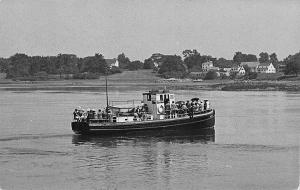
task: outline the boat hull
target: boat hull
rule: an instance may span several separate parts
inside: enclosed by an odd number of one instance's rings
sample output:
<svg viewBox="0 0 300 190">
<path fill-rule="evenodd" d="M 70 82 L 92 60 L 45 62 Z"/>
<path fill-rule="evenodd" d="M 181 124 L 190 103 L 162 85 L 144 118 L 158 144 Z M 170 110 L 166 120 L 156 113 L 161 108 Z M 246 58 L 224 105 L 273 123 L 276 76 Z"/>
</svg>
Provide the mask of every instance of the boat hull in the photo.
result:
<svg viewBox="0 0 300 190">
<path fill-rule="evenodd" d="M 143 134 L 143 133 L 148 135 L 152 133 L 155 135 L 162 135 L 167 134 L 171 135 L 182 134 L 193 134 L 197 133 L 197 134 L 201 133 L 205 130 L 209 129 L 213 129 L 215 124 L 215 111 L 211 109 L 211 111 L 201 114 L 194 115 L 194 118 L 186 117 L 171 119 L 159 120 L 149 121 L 121 123 L 111 123 L 107 124 L 103 123 L 98 123 L 76 122 L 72 122 L 72 130 L 77 134 L 102 135 L 120 135 L 139 134 Z"/>
</svg>

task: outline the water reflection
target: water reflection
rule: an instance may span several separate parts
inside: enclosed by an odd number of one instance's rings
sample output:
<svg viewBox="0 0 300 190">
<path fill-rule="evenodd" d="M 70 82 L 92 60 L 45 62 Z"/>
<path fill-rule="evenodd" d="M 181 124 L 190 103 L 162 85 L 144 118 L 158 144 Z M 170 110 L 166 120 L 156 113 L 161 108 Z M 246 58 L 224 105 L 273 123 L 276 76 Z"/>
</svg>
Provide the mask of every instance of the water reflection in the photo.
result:
<svg viewBox="0 0 300 190">
<path fill-rule="evenodd" d="M 215 142 L 215 129 L 207 129 L 200 132 L 202 133 L 191 134 L 193 133 L 185 133 L 178 135 L 171 135 L 163 134 L 165 135 L 160 134 L 156 136 L 152 134 L 146 135 L 139 135 L 117 136 L 105 136 L 83 135 L 73 135 L 72 140 L 73 145 L 79 145 L 88 144 L 95 145 L 103 147 L 116 147 L 119 145 L 134 145 L 132 146 L 148 144 L 152 142 L 180 143 L 178 144 L 187 143 L 200 143 L 205 144 L 211 142 Z"/>
<path fill-rule="evenodd" d="M 106 188 L 111 188 L 113 183 L 113 188 L 117 189 L 117 184 L 124 184 L 125 180 L 128 188 L 121 186 L 126 189 L 130 189 L 134 186 L 137 189 L 144 189 L 145 186 L 150 187 L 154 187 L 154 189 L 174 189 L 174 185 L 176 186 L 181 184 L 186 180 L 186 176 L 190 176 L 194 182 L 207 174 L 209 169 L 209 160 L 211 159 L 209 153 L 209 144 L 215 142 L 215 132 L 213 128 L 212 130 L 207 130 L 200 134 L 188 135 L 187 134 L 172 136 L 171 135 L 159 136 L 146 135 L 140 136 L 127 136 L 107 137 L 77 135 L 73 135 L 72 142 L 74 145 L 74 152 L 80 152 L 80 154 L 75 154 L 73 158 L 75 173 L 81 173 L 81 182 L 91 179 L 97 179 L 97 185 Z M 86 176 L 83 179 L 82 174 Z"/>
</svg>

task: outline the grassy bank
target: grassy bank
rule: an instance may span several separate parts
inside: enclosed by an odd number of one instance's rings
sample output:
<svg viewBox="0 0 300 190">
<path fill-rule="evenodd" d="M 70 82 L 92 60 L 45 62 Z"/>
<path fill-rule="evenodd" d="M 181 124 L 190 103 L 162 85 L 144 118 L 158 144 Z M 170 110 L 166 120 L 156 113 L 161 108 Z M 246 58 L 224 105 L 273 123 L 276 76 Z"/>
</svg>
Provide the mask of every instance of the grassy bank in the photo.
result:
<svg viewBox="0 0 300 190">
<path fill-rule="evenodd" d="M 118 74 L 110 75 L 108 78 L 108 82 L 109 90 L 146 90 L 158 88 L 167 88 L 171 90 L 223 90 L 230 91 L 253 90 L 265 90 L 296 91 L 300 91 L 300 80 L 289 81 L 285 80 L 277 81 L 253 81 L 247 82 L 243 81 L 223 80 L 208 80 L 201 82 L 194 83 L 194 82 L 188 80 L 184 80 L 180 82 L 158 82 L 162 79 L 150 70 L 140 70 L 138 71 L 128 71 Z M 0 80 L 0 90 L 25 91 L 39 90 L 58 91 L 96 91 L 98 92 L 105 91 L 105 79 L 103 76 L 98 79 L 86 80 L 76 80 L 72 79 L 68 80 L 30 81 L 16 81 L 5 79 Z"/>
<path fill-rule="evenodd" d="M 260 81 L 250 81 L 252 82 L 240 81 L 242 82 L 237 82 L 231 83 L 221 86 L 220 87 L 221 90 L 228 91 L 240 91 L 244 90 L 253 91 L 300 91 L 300 85 L 298 81 L 297 82 L 285 81 Z"/>
</svg>

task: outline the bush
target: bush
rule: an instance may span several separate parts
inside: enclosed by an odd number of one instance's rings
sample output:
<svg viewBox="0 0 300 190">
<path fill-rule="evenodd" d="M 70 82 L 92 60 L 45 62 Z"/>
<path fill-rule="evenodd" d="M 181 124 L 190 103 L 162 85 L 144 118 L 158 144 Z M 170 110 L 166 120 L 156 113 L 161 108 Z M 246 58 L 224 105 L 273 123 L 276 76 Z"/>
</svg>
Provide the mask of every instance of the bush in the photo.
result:
<svg viewBox="0 0 300 190">
<path fill-rule="evenodd" d="M 98 79 L 100 75 L 98 74 L 100 73 L 88 73 L 84 72 L 86 73 L 81 73 L 75 74 L 73 75 L 73 79 Z"/>
<path fill-rule="evenodd" d="M 210 70 L 210 72 L 209 70 L 207 74 L 206 74 L 204 79 L 207 80 L 212 80 L 217 78 L 218 76 L 217 72 L 215 71 Z"/>
<path fill-rule="evenodd" d="M 248 77 L 250 80 L 255 79 L 256 79 L 258 74 L 255 72 L 250 72 L 248 76 Z"/>
<path fill-rule="evenodd" d="M 110 74 L 122 73 L 121 69 L 117 67 L 113 66 L 110 70 Z"/>
</svg>

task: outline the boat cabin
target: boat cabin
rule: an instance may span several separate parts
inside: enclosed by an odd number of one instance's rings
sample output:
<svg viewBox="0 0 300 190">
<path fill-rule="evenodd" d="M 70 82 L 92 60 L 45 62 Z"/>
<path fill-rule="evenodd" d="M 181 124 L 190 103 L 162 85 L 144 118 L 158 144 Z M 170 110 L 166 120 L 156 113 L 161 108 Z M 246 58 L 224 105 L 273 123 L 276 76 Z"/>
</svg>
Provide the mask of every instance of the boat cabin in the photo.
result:
<svg viewBox="0 0 300 190">
<path fill-rule="evenodd" d="M 152 90 L 146 93 L 143 93 L 143 103 L 147 105 L 148 109 L 148 112 L 152 114 L 153 115 L 153 119 L 165 119 L 165 112 L 164 114 L 165 109 L 165 105 L 168 101 L 171 105 L 171 103 L 175 103 L 175 98 L 174 94 L 169 93 L 169 91 L 167 90 Z"/>
</svg>

